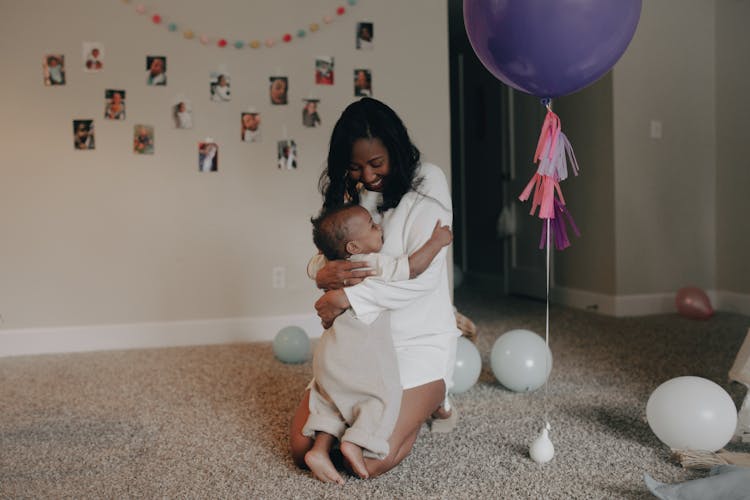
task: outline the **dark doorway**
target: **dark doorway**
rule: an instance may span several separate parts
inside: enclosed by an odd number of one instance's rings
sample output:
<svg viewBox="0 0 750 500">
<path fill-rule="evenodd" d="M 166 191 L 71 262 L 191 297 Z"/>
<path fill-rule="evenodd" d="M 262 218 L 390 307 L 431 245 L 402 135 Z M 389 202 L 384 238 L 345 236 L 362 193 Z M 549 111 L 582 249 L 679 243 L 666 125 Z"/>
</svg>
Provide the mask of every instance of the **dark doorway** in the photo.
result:
<svg viewBox="0 0 750 500">
<path fill-rule="evenodd" d="M 459 280 L 473 288 L 488 288 L 505 291 L 505 245 L 503 239 L 498 237 L 497 222 L 505 202 L 503 178 L 507 163 L 506 133 L 503 121 L 503 106 L 506 87 L 488 72 L 478 59 L 470 45 L 464 26 L 461 0 L 448 0 L 449 24 L 452 160 L 452 179 L 454 206 L 454 262 Z"/>
<path fill-rule="evenodd" d="M 520 205 L 517 198 L 536 168 L 532 161 L 537 139 L 544 117 L 544 109 L 538 98 L 515 91 L 498 80 L 482 65 L 471 47 L 464 25 L 462 0 L 448 0 L 451 110 L 452 191 L 454 206 L 454 279 L 459 285 L 482 291 L 524 295 L 539 298 L 545 297 L 545 265 L 544 252 L 539 251 L 540 220 L 527 214 L 528 207 Z"/>
</svg>

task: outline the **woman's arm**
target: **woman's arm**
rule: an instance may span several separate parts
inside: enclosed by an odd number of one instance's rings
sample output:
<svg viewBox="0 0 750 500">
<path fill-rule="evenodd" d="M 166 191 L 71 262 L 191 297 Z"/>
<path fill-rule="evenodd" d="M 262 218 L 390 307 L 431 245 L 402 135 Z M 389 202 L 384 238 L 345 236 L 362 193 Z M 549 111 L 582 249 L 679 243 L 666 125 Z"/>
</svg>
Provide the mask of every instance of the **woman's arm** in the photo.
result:
<svg viewBox="0 0 750 500">
<path fill-rule="evenodd" d="M 334 290 L 360 283 L 367 277 L 376 274 L 375 270 L 369 269 L 369 263 L 361 261 L 357 262 L 345 260 L 328 261 L 322 254 L 316 254 L 309 262 L 307 268 L 308 276 L 316 281 L 318 288 L 325 290 Z"/>
</svg>

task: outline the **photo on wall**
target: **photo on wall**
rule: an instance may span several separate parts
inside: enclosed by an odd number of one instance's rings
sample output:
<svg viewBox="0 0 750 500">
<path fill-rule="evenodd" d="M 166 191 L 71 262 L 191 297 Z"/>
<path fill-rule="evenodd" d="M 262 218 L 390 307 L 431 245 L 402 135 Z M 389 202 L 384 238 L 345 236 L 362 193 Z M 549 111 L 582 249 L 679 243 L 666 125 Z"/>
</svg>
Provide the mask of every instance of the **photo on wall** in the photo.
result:
<svg viewBox="0 0 750 500">
<path fill-rule="evenodd" d="M 146 84 L 152 86 L 165 86 L 167 83 L 167 60 L 165 56 L 146 56 Z"/>
<path fill-rule="evenodd" d="M 95 149 L 94 128 L 94 121 L 91 119 L 85 119 L 81 120 L 73 120 L 74 144 L 74 148 L 80 150 L 91 150 Z"/>
<path fill-rule="evenodd" d="M 321 124 L 321 120 L 318 111 L 318 107 L 319 99 L 307 98 L 309 99 L 303 99 L 304 105 L 302 112 L 302 122 L 303 126 L 308 127 L 316 127 Z"/>
<path fill-rule="evenodd" d="M 244 142 L 261 142 L 261 131 L 260 127 L 261 119 L 260 114 L 251 108 L 247 111 L 241 113 L 241 140 Z"/>
<path fill-rule="evenodd" d="M 212 141 L 198 142 L 198 160 L 199 172 L 214 172 L 218 171 L 218 144 Z"/>
<path fill-rule="evenodd" d="M 354 69 L 354 95 L 360 97 L 365 96 L 372 97 L 372 80 L 371 71 L 368 69 Z"/>
<path fill-rule="evenodd" d="M 48 54 L 44 56 L 43 63 L 43 77 L 45 86 L 54 86 L 65 85 L 65 78 L 64 55 L 60 54 Z"/>
<path fill-rule="evenodd" d="M 140 124 L 134 126 L 134 153 L 143 155 L 150 154 L 154 154 L 154 130 L 153 126 Z"/>
<path fill-rule="evenodd" d="M 270 100 L 272 105 L 284 105 L 288 104 L 288 77 L 284 76 L 269 76 L 270 86 Z"/>
<path fill-rule="evenodd" d="M 315 83 L 319 85 L 334 85 L 334 58 L 329 56 L 317 56 L 315 63 Z"/>
<path fill-rule="evenodd" d="M 291 139 L 286 139 L 277 142 L 278 169 L 293 170 L 297 168 L 297 147 L 295 141 Z"/>
<path fill-rule="evenodd" d="M 229 74 L 225 72 L 210 72 L 210 100 L 216 102 L 227 102 L 231 100 L 230 82 L 231 78 Z"/>
<path fill-rule="evenodd" d="M 125 98 L 126 94 L 125 90 L 107 89 L 105 91 L 105 118 L 112 120 L 125 120 L 126 113 L 125 108 Z"/>
<path fill-rule="evenodd" d="M 374 39 L 373 22 L 358 22 L 356 30 L 356 49 L 361 50 L 372 50 L 374 46 Z"/>
<path fill-rule="evenodd" d="M 98 42 L 83 42 L 83 50 L 84 72 L 97 72 L 103 70 L 104 49 L 102 44 Z"/>
<path fill-rule="evenodd" d="M 180 97 L 178 97 L 172 106 L 172 114 L 176 129 L 191 129 L 193 125 L 192 118 L 192 108 L 191 101 Z"/>
</svg>

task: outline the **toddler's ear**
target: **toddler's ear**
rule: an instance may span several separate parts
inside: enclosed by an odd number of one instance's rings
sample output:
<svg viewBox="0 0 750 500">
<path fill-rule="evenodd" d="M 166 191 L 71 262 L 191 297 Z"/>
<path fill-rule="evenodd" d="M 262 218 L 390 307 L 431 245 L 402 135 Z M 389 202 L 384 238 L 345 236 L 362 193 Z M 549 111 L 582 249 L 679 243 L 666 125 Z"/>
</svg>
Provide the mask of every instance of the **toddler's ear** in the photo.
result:
<svg viewBox="0 0 750 500">
<path fill-rule="evenodd" d="M 346 252 L 350 255 L 355 255 L 361 253 L 361 248 L 359 244 L 355 241 L 350 241 L 346 243 L 345 248 Z"/>
</svg>

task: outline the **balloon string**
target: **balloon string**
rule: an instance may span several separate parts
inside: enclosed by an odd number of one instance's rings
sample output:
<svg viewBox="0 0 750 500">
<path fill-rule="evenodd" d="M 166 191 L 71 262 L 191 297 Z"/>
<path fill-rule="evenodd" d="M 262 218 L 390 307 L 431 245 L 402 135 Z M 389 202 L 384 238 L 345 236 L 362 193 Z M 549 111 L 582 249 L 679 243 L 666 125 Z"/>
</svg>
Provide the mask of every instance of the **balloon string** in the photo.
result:
<svg viewBox="0 0 750 500">
<path fill-rule="evenodd" d="M 547 354 L 549 351 L 549 327 L 550 305 L 550 247 L 551 219 L 547 218 L 546 221 L 546 273 L 546 310 L 545 333 L 545 342 L 547 349 L 544 354 L 545 360 L 545 395 L 543 401 L 543 411 L 546 425 L 549 425 L 548 420 L 547 404 L 548 396 L 549 370 L 549 358 Z"/>
<path fill-rule="evenodd" d="M 551 252 L 550 248 L 551 230 L 551 219 L 547 217 L 546 222 L 546 307 L 545 330 L 545 343 L 547 348 L 544 355 L 545 359 L 545 376 L 543 406 L 543 411 L 545 422 L 545 427 L 549 427 L 548 408 L 549 363 L 549 335 L 550 299 L 550 260 Z M 548 112 L 552 112 L 552 98 L 544 98 L 541 103 L 547 108 Z"/>
</svg>

